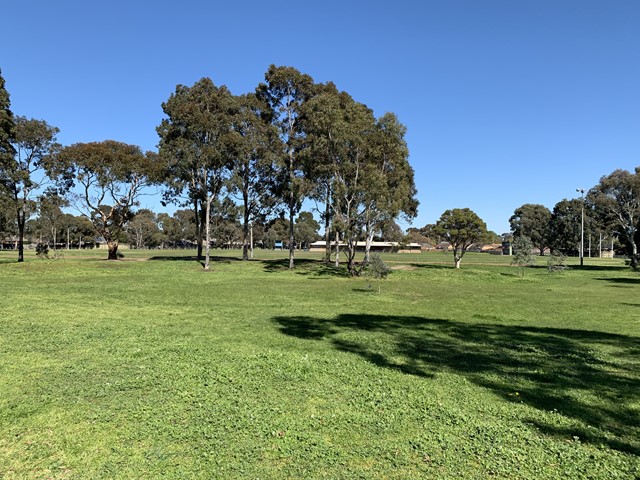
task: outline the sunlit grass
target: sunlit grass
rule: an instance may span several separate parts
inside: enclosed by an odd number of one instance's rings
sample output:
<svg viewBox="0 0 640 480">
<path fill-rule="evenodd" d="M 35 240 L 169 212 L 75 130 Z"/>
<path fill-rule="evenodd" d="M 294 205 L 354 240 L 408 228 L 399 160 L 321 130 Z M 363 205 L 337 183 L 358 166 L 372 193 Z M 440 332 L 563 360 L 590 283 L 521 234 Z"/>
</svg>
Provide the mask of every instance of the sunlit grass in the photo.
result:
<svg viewBox="0 0 640 480">
<path fill-rule="evenodd" d="M 553 274 L 547 272 L 544 261 L 521 277 L 506 257 L 469 253 L 457 272 L 445 253 L 382 255 L 396 269 L 381 285 L 381 295 L 368 278 L 349 279 L 339 270 L 318 264 L 319 254 L 299 251 L 297 269 L 286 269 L 286 252 L 256 250 L 256 261 L 241 263 L 239 251 L 214 251 L 213 273 L 205 273 L 191 252 L 124 250 L 124 261 L 106 262 L 106 251 L 65 251 L 63 260 L 40 260 L 28 251 L 26 263 L 16 264 L 12 252 L 0 252 L 0 478 L 633 478 L 639 474 L 640 402 L 640 302 L 636 300 L 640 277 L 624 267 L 621 260 L 586 259 L 587 266 Z"/>
</svg>

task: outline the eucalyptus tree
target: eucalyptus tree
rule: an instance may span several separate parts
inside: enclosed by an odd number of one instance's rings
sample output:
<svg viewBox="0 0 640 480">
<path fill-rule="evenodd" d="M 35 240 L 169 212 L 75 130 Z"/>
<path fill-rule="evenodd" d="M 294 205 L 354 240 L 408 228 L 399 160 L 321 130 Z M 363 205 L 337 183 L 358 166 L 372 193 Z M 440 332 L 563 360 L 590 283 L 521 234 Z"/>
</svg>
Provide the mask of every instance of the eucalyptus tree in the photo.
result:
<svg viewBox="0 0 640 480">
<path fill-rule="evenodd" d="M 59 129 L 49 125 L 44 121 L 19 116 L 15 120 L 13 131 L 13 146 L 14 156 L 3 155 L 3 160 L 0 164 L 0 176 L 4 189 L 12 199 L 16 215 L 18 234 L 18 262 L 22 262 L 24 258 L 24 243 L 25 225 L 29 215 L 29 203 L 35 201 L 36 194 L 41 193 L 42 188 L 51 182 L 49 175 L 54 167 L 53 159 L 56 152 L 60 147 L 56 139 Z"/>
<path fill-rule="evenodd" d="M 549 231 L 551 217 L 551 213 L 548 208 L 538 204 L 524 204 L 516 209 L 509 220 L 511 231 L 516 239 L 521 236 L 526 236 L 540 252 L 540 255 L 544 255 L 544 250 L 550 246 Z"/>
<path fill-rule="evenodd" d="M 190 87 L 179 85 L 162 107 L 166 117 L 156 129 L 160 137 L 159 152 L 168 164 L 167 173 L 167 184 L 170 195 L 180 196 L 185 190 L 194 209 L 198 233 L 198 244 L 201 245 L 204 235 L 205 247 L 204 270 L 210 270 L 211 223 L 212 206 L 224 190 L 228 188 L 232 169 L 232 137 L 236 105 L 230 92 L 225 86 L 218 87 L 208 78 L 203 78 Z M 199 246 L 199 257 L 202 250 Z"/>
<path fill-rule="evenodd" d="M 15 119 L 13 113 L 10 108 L 10 96 L 6 89 L 4 78 L 0 70 L 0 165 L 2 177 L 0 177 L 0 186 L 4 185 L 5 177 L 4 169 L 13 163 L 16 152 L 14 147 L 15 135 Z"/>
<path fill-rule="evenodd" d="M 449 242 L 453 248 L 455 268 L 460 268 L 461 261 L 468 248 L 475 243 L 484 241 L 487 235 L 487 228 L 485 222 L 474 212 L 468 208 L 456 209 L 447 210 L 443 213 L 433 229 L 433 233 L 443 240 Z"/>
<path fill-rule="evenodd" d="M 65 223 L 65 214 L 61 210 L 69 204 L 68 200 L 59 194 L 56 189 L 47 189 L 38 199 L 38 218 L 36 222 L 37 226 L 45 237 L 50 239 L 53 246 L 54 254 L 57 258 L 57 245 L 59 238 L 59 233 L 64 229 Z"/>
<path fill-rule="evenodd" d="M 73 174 L 73 186 L 78 187 L 72 195 L 77 209 L 90 219 L 97 234 L 103 237 L 108 244 L 108 260 L 116 260 L 119 243 L 124 234 L 127 222 L 133 218 L 134 211 L 145 188 L 157 182 L 162 171 L 157 155 L 152 152 L 143 153 L 138 146 L 130 145 L 111 140 L 101 142 L 79 143 L 62 148 L 56 156 L 56 171 L 58 175 Z"/>
<path fill-rule="evenodd" d="M 268 106 L 254 94 L 247 94 L 235 98 L 237 105 L 232 133 L 233 173 L 231 180 L 231 189 L 240 199 L 242 207 L 242 242 L 243 260 L 249 260 L 249 241 L 251 225 L 256 222 L 265 211 L 273 207 L 275 202 L 272 194 L 273 188 L 275 150 L 277 143 L 277 131 L 271 123 L 267 122 L 263 114 Z"/>
<path fill-rule="evenodd" d="M 371 159 L 371 138 L 375 129 L 375 118 L 372 111 L 363 104 L 350 100 L 344 105 L 344 128 L 334 166 L 334 178 L 332 188 L 333 221 L 336 232 L 340 232 L 342 240 L 346 245 L 347 269 L 350 275 L 354 276 L 359 273 L 356 267 L 355 260 L 358 242 L 361 240 L 366 223 L 365 219 L 367 194 L 371 186 L 369 182 L 373 180 L 369 175 Z M 336 264 L 339 257 L 336 253 Z"/>
<path fill-rule="evenodd" d="M 384 226 L 393 223 L 401 214 L 407 220 L 413 219 L 417 214 L 418 201 L 415 197 L 417 192 L 414 180 L 414 171 L 408 160 L 409 152 L 405 139 L 406 127 L 400 123 L 395 114 L 387 113 L 377 120 L 371 139 L 370 160 L 366 165 L 366 188 L 364 194 L 365 209 L 364 214 L 366 242 L 365 247 L 365 257 L 362 268 L 368 263 L 371 243 L 376 232 L 381 230 Z"/>
<path fill-rule="evenodd" d="M 260 84 L 256 90 L 257 96 L 267 104 L 266 118 L 277 128 L 279 140 L 279 146 L 275 149 L 276 163 L 275 179 L 278 185 L 274 192 L 285 206 L 289 222 L 289 268 L 294 268 L 295 243 L 294 232 L 294 224 L 295 218 L 309 189 L 309 181 L 305 179 L 304 164 L 301 153 L 305 143 L 305 133 L 301 119 L 302 110 L 304 105 L 315 93 L 315 88 L 313 80 L 309 75 L 303 74 L 294 68 L 290 67 L 271 65 L 265 75 L 265 82 Z"/>
<path fill-rule="evenodd" d="M 333 83 L 329 83 L 325 85 L 319 85 L 317 94 L 304 104 L 302 119 L 306 135 L 306 147 L 303 151 L 306 177 L 313 179 L 312 185 L 309 192 L 312 199 L 322 204 L 321 217 L 324 223 L 325 254 L 324 259 L 325 263 L 329 264 L 331 253 L 331 240 L 333 213 L 332 198 L 336 167 L 339 163 L 344 145 L 344 135 L 346 126 L 345 109 L 347 104 L 352 101 L 351 97 L 344 92 L 339 92 Z M 335 261 L 339 261 L 337 252 Z"/>
<path fill-rule="evenodd" d="M 625 170 L 616 170 L 607 176 L 603 176 L 598 184 L 589 193 L 587 198 L 596 212 L 601 224 L 604 229 L 613 230 L 620 241 L 624 244 L 632 266 L 635 270 L 640 262 L 638 245 L 640 239 L 640 166 L 633 173 Z"/>
</svg>

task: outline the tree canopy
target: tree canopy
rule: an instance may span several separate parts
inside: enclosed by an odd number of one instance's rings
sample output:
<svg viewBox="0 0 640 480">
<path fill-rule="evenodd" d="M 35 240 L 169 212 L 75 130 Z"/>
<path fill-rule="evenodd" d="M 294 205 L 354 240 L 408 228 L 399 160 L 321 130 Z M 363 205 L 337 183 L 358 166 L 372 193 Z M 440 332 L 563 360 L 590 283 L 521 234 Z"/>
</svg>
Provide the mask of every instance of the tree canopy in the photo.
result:
<svg viewBox="0 0 640 480">
<path fill-rule="evenodd" d="M 453 249 L 455 268 L 460 268 L 461 261 L 468 248 L 475 243 L 484 241 L 487 235 L 487 228 L 485 222 L 480 219 L 470 208 L 454 209 L 445 211 L 435 225 L 433 232 L 440 238 L 450 243 Z"/>
</svg>

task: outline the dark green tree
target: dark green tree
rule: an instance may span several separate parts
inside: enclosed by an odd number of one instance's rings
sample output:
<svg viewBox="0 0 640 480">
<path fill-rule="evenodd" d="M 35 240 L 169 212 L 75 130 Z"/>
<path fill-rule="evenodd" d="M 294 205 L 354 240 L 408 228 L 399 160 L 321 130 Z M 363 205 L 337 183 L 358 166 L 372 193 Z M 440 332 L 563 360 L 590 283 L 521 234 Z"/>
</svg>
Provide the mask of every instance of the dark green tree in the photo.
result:
<svg viewBox="0 0 640 480">
<path fill-rule="evenodd" d="M 512 234 L 515 239 L 521 236 L 527 236 L 531 241 L 540 251 L 540 255 L 544 255 L 544 250 L 550 246 L 549 233 L 549 229 L 551 217 L 551 213 L 548 208 L 538 204 L 524 204 L 516 209 L 509 220 Z"/>
<path fill-rule="evenodd" d="M 191 87 L 177 85 L 176 90 L 162 106 L 167 118 L 163 119 L 157 130 L 160 137 L 159 154 L 166 161 L 168 166 L 166 175 L 169 197 L 180 197 L 186 190 L 189 201 L 193 206 L 197 223 L 199 256 L 201 252 L 202 239 L 204 235 L 205 249 L 204 270 L 210 270 L 210 258 L 212 205 L 229 186 L 232 169 L 233 151 L 233 128 L 237 105 L 226 86 L 217 87 L 209 78 L 203 78 Z"/>
<path fill-rule="evenodd" d="M 405 139 L 406 127 L 402 125 L 394 114 L 386 112 L 376 123 L 374 131 L 370 138 L 369 160 L 365 168 L 366 188 L 364 194 L 364 216 L 366 241 L 363 268 L 369 259 L 369 254 L 371 242 L 375 234 L 382 231 L 387 226 L 395 224 L 395 220 L 400 216 L 410 222 L 417 214 L 418 202 L 416 198 L 417 191 L 414 181 L 414 172 L 408 160 L 409 152 Z M 390 237 L 385 239 L 391 241 Z"/>
<path fill-rule="evenodd" d="M 298 245 L 302 247 L 307 247 L 319 238 L 319 234 L 320 224 L 316 221 L 311 212 L 302 211 L 297 217 L 295 227 L 295 238 Z"/>
<path fill-rule="evenodd" d="M 598 184 L 588 193 L 587 200 L 593 207 L 600 228 L 604 230 L 613 231 L 624 245 L 632 267 L 637 269 L 640 261 L 638 246 L 640 242 L 640 166 L 632 173 L 625 170 L 616 170 L 607 176 L 603 176 Z"/>
<path fill-rule="evenodd" d="M 5 85 L 5 81 L 0 70 L 0 176 L 0 189 L 7 181 L 5 170 L 9 171 L 14 161 L 16 151 L 14 147 L 15 137 L 15 119 L 13 113 L 10 108 L 10 97 Z"/>
<path fill-rule="evenodd" d="M 276 186 L 274 192 L 285 206 L 289 222 L 289 268 L 294 268 L 295 245 L 294 232 L 294 221 L 310 188 L 309 179 L 305 177 L 304 164 L 301 152 L 305 145 L 306 137 L 301 118 L 303 105 L 314 95 L 315 89 L 313 80 L 309 75 L 303 74 L 294 68 L 290 67 L 271 65 L 265 75 L 265 82 L 260 84 L 256 91 L 258 98 L 266 103 L 269 107 L 265 114 L 266 118 L 277 128 L 279 139 L 278 145 L 274 151 L 276 163 Z"/>
<path fill-rule="evenodd" d="M 13 144 L 15 155 L 11 160 L 6 154 L 4 160 L 0 165 L 0 176 L 4 190 L 9 194 L 13 201 L 16 214 L 18 233 L 18 262 L 22 262 L 24 258 L 24 240 L 25 228 L 29 212 L 28 203 L 35 200 L 35 195 L 46 185 L 50 183 L 49 175 L 54 167 L 53 162 L 53 156 L 60 146 L 56 140 L 58 129 L 49 125 L 44 121 L 17 117 L 14 125 Z"/>
<path fill-rule="evenodd" d="M 135 214 L 131 220 L 127 224 L 126 229 L 130 246 L 137 249 L 148 248 L 154 248 L 162 244 L 162 233 L 158 225 L 158 219 L 155 213 L 148 209 L 140 209 Z"/>
<path fill-rule="evenodd" d="M 108 244 L 108 260 L 116 260 L 119 243 L 124 236 L 127 223 L 133 218 L 139 198 L 145 188 L 158 182 L 163 169 L 156 154 L 149 152 L 143 153 L 139 147 L 110 140 L 101 142 L 79 143 L 65 147 L 56 155 L 57 167 L 62 172 L 72 171 L 74 175 L 74 183 L 79 189 L 74 196 L 76 207 L 91 220 L 97 234 L 103 237 Z"/>
<path fill-rule="evenodd" d="M 581 229 L 581 217 L 583 205 L 582 200 L 578 199 L 567 200 L 563 199 L 554 206 L 551 217 L 549 230 L 550 240 L 550 244 L 553 251 L 561 253 L 564 255 L 577 255 L 580 247 Z"/>
<path fill-rule="evenodd" d="M 485 222 L 480 219 L 473 211 L 468 208 L 454 209 L 445 211 L 437 222 L 433 230 L 436 235 L 443 240 L 449 242 L 453 248 L 455 268 L 460 268 L 461 261 L 468 248 L 475 243 L 484 242 L 487 235 L 487 228 Z"/>
<path fill-rule="evenodd" d="M 40 231 L 41 236 L 44 236 L 51 245 L 54 252 L 54 258 L 58 257 L 58 250 L 57 246 L 60 241 L 60 236 L 63 232 L 65 225 L 65 215 L 61 209 L 68 206 L 68 200 L 58 194 L 57 189 L 48 189 L 38 199 L 38 218 L 36 222 L 37 227 Z"/>
<path fill-rule="evenodd" d="M 274 162 L 275 158 L 274 151 L 277 147 L 277 131 L 273 125 L 265 120 L 264 114 L 266 106 L 256 95 L 251 94 L 235 97 L 237 108 L 233 130 L 232 145 L 234 160 L 231 187 L 233 193 L 239 198 L 242 208 L 242 230 L 243 260 L 249 260 L 249 241 L 251 225 L 255 222 L 268 210 L 274 208 L 275 200 L 272 194 L 274 187 L 273 182 L 275 173 Z"/>
</svg>

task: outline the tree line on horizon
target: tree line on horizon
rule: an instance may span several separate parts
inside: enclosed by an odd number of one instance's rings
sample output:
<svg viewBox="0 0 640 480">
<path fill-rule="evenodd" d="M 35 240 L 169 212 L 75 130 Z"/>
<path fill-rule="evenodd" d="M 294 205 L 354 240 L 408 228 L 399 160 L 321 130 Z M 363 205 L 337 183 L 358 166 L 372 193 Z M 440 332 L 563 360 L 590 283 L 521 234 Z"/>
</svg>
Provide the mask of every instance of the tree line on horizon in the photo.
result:
<svg viewBox="0 0 640 480">
<path fill-rule="evenodd" d="M 254 92 L 235 96 L 224 86 L 216 86 L 210 78 L 203 78 L 191 86 L 179 85 L 162 105 L 164 115 L 157 128 L 159 143 L 157 152 L 144 152 L 137 146 L 109 140 L 61 146 L 57 141 L 58 129 L 40 120 L 13 115 L 4 80 L 0 73 L 0 199 L 5 225 L 15 225 L 18 239 L 18 261 L 23 261 L 25 228 L 30 215 L 37 209 L 41 223 L 70 204 L 84 217 L 72 228 L 79 230 L 89 226 L 108 243 L 108 259 L 118 259 L 118 244 L 132 228 L 141 196 L 149 186 L 163 186 L 163 202 L 191 210 L 199 258 L 204 257 L 204 269 L 210 269 L 210 253 L 216 222 L 240 217 L 244 260 L 248 258 L 250 225 L 283 226 L 288 229 L 289 267 L 293 269 L 296 243 L 296 222 L 308 223 L 309 217 L 301 211 L 304 200 L 315 201 L 324 230 L 328 263 L 332 245 L 345 245 L 347 269 L 352 276 L 360 273 L 366 264 L 372 239 L 400 216 L 410 220 L 417 214 L 416 188 L 405 137 L 406 129 L 392 112 L 376 118 L 373 111 L 330 83 L 319 83 L 294 68 L 271 66 Z M 355 264 L 356 243 L 365 241 L 367 254 L 362 265 Z M 6 216 L 7 210 L 14 210 L 15 222 Z"/>
<path fill-rule="evenodd" d="M 206 270 L 210 268 L 210 246 L 241 238 L 244 259 L 248 258 L 250 228 L 254 225 L 257 239 L 267 244 L 285 238 L 289 254 L 289 267 L 294 268 L 295 247 L 318 237 L 319 226 L 312 213 L 301 211 L 304 200 L 312 200 L 323 224 L 327 263 L 333 253 L 338 265 L 340 245 L 344 245 L 348 272 L 355 276 L 365 268 L 372 239 L 392 235 L 402 241 L 395 221 L 401 216 L 410 221 L 417 215 L 416 188 L 403 126 L 392 112 L 376 118 L 370 109 L 330 82 L 322 84 L 293 68 L 271 66 L 254 92 L 237 96 L 205 77 L 189 87 L 180 84 L 162 105 L 164 116 L 156 129 L 159 137 L 158 152 L 142 152 L 139 147 L 111 140 L 61 146 L 56 140 L 59 130 L 43 121 L 13 115 L 4 80 L 0 72 L 0 234 L 14 231 L 18 239 L 18 262 L 24 259 L 24 233 L 50 232 L 56 245 L 56 231 L 81 238 L 95 233 L 108 243 L 108 259 L 116 259 L 119 242 L 126 241 L 135 246 L 174 245 L 193 239 Z M 573 255 L 580 248 L 581 218 L 584 211 L 584 233 L 588 236 L 615 238 L 635 269 L 639 264 L 640 218 L 640 170 L 631 173 L 620 169 L 603 178 L 583 198 L 559 201 L 552 211 L 539 204 L 523 204 L 510 219 L 511 232 L 502 238 L 528 238 L 542 255 L 546 250 Z M 471 244 L 496 242 L 497 235 L 469 208 L 446 210 L 436 223 L 409 229 L 404 241 L 448 242 L 453 246 L 455 267 Z M 163 186 L 163 203 L 180 207 L 172 216 L 136 209 L 146 187 Z M 356 243 L 365 242 L 365 259 L 359 266 L 355 263 Z M 62 212 L 69 205 L 82 212 L 78 217 Z"/>
</svg>

